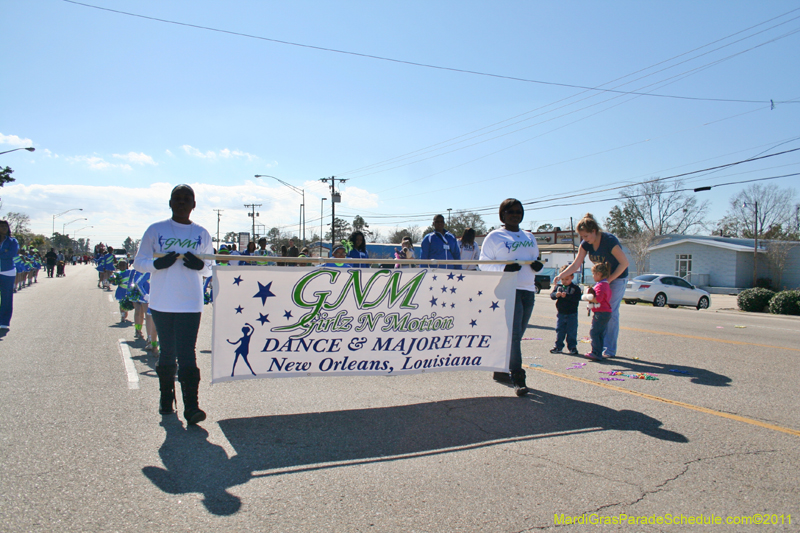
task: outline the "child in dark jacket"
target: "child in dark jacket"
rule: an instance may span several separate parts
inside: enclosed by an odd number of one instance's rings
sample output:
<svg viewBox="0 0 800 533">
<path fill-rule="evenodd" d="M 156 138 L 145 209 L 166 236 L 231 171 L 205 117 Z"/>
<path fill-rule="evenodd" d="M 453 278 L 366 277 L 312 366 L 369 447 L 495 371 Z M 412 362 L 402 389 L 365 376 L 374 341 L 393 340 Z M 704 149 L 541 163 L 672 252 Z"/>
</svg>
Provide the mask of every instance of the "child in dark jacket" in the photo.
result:
<svg viewBox="0 0 800 533">
<path fill-rule="evenodd" d="M 557 316 L 556 337 L 555 346 L 550 350 L 550 354 L 563 353 L 565 339 L 570 354 L 577 355 L 578 306 L 582 296 L 580 288 L 572 283 L 573 275 L 562 276 L 561 284 L 555 286 L 550 295 L 551 299 L 556 300 Z M 566 270 L 566 266 L 560 270 Z"/>
<path fill-rule="evenodd" d="M 608 263 L 597 263 L 592 268 L 593 277 L 596 283 L 594 287 L 588 287 L 582 299 L 589 302 L 590 310 L 594 313 L 590 333 L 592 351 L 584 356 L 597 362 L 603 360 L 602 354 L 607 327 L 612 311 L 609 301 L 611 292 L 607 279 L 610 274 L 610 269 Z"/>
</svg>

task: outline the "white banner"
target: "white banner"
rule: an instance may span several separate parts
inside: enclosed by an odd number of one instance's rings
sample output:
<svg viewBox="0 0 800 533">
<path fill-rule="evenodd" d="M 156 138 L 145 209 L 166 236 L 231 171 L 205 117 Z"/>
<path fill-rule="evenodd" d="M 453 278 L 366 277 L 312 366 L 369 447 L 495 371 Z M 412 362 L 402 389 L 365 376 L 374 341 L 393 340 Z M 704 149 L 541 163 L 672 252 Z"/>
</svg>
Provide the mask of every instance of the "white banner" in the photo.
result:
<svg viewBox="0 0 800 533">
<path fill-rule="evenodd" d="M 515 276 L 501 273 L 462 270 L 252 266 L 214 266 L 213 296 L 212 383 L 252 378 L 347 375 L 391 375 L 438 371 L 480 370 L 485 371 L 507 371 L 510 351 L 510 334 L 515 302 Z"/>
</svg>

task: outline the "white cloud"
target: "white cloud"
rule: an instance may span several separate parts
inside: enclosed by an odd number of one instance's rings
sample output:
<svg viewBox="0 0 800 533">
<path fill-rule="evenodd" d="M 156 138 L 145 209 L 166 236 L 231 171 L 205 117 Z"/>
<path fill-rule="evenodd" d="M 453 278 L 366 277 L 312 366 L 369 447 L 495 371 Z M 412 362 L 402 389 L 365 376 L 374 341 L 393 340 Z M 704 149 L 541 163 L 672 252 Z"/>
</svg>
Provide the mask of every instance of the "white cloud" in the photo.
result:
<svg viewBox="0 0 800 533">
<path fill-rule="evenodd" d="M 89 219 L 81 225 L 75 224 L 73 231 L 84 226 L 94 226 L 80 232 L 79 236 L 91 239 L 92 243 L 103 242 L 118 246 L 128 236 L 139 239 L 150 223 L 169 218 L 171 214 L 168 206 L 169 194 L 176 183 L 155 183 L 145 187 L 127 187 L 112 185 L 97 186 L 66 184 L 33 185 L 12 183 L 2 188 L 3 210 L 21 212 L 31 216 L 31 228 L 35 233 L 50 234 L 53 226 L 53 215 L 74 208 L 83 208 L 82 212 L 69 213 Z M 219 232 L 223 235 L 229 231 L 249 231 L 253 225 L 243 205 L 249 203 L 262 204 L 257 210 L 260 214 L 255 223 L 264 225 L 256 230 L 261 233 L 273 227 L 299 235 L 298 216 L 301 196 L 282 185 L 248 181 L 234 186 L 199 183 L 190 183 L 196 192 L 197 206 L 191 218 L 212 233 L 216 234 L 217 216 L 213 209 L 222 209 Z M 327 191 L 321 182 L 309 182 L 297 185 L 305 187 L 308 208 L 306 232 L 307 238 L 319 231 L 318 211 L 321 197 Z M 374 195 L 350 186 L 343 194 L 343 200 L 350 198 L 363 208 L 371 204 Z M 73 220 L 65 216 L 55 220 L 56 231 L 61 231 L 60 224 Z M 93 164 L 103 166 L 103 160 L 97 157 Z M 82 158 L 88 164 L 91 158 Z"/>
<path fill-rule="evenodd" d="M 113 157 L 125 160 L 131 163 L 142 165 L 148 164 L 149 165 L 157 165 L 157 164 L 152 157 L 142 153 L 129 152 L 128 154 L 113 154 Z"/>
<path fill-rule="evenodd" d="M 168 149 L 166 149 L 165 152 L 168 156 L 173 157 L 174 157 L 174 154 Z"/>
<path fill-rule="evenodd" d="M 357 187 L 350 186 L 345 188 L 341 191 L 342 197 L 342 203 L 347 207 L 355 209 L 364 209 L 373 208 L 378 206 L 378 195 Z"/>
<path fill-rule="evenodd" d="M 0 144 L 8 144 L 13 146 L 22 147 L 29 147 L 33 146 L 33 140 L 25 138 L 21 138 L 15 135 L 4 135 L 0 132 Z"/>
<path fill-rule="evenodd" d="M 216 159 L 216 154 L 212 151 L 204 153 L 197 149 L 189 145 L 182 145 L 182 147 L 187 154 L 196 157 L 206 159 Z"/>
<path fill-rule="evenodd" d="M 103 158 L 96 156 L 73 156 L 67 158 L 67 161 L 74 163 L 84 163 L 94 170 L 111 170 L 115 169 L 132 171 L 132 166 L 126 164 L 116 164 L 105 161 Z"/>
<path fill-rule="evenodd" d="M 182 145 L 182 147 L 187 154 L 191 156 L 203 159 L 214 160 L 218 158 L 228 159 L 231 158 L 245 158 L 249 161 L 258 160 L 258 156 L 237 150 L 231 150 L 227 148 L 222 149 L 218 153 L 213 151 L 202 152 L 200 150 L 189 145 Z M 272 164 L 267 166 L 273 166 Z"/>
</svg>

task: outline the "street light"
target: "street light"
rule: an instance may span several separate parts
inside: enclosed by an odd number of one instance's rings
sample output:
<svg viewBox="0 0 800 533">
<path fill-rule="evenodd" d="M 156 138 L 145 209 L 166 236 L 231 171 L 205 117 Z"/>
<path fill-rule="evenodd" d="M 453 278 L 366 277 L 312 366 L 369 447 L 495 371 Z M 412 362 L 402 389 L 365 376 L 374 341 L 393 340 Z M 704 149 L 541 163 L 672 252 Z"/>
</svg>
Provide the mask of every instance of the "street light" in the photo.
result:
<svg viewBox="0 0 800 533">
<path fill-rule="evenodd" d="M 65 229 L 66 225 L 68 225 L 80 220 L 89 220 L 86 218 L 79 218 L 67 223 L 66 223 L 62 225 L 62 235 L 66 234 L 65 233 Z"/>
<path fill-rule="evenodd" d="M 51 238 L 54 239 L 55 235 L 54 227 L 55 222 L 54 222 L 56 218 L 67 213 L 75 210 L 79 210 L 81 211 L 84 209 L 80 208 L 73 208 L 58 214 L 54 214 L 53 217 L 52 235 Z"/>
<path fill-rule="evenodd" d="M 255 175 L 256 178 L 265 178 L 263 177 L 271 178 L 286 186 L 295 192 L 302 195 L 301 213 L 300 220 L 300 224 L 302 228 L 302 243 L 301 250 L 305 245 L 305 204 L 304 189 L 297 187 L 286 182 L 280 179 L 273 176 L 267 175 Z"/>
<path fill-rule="evenodd" d="M 26 150 L 30 152 L 34 152 L 36 148 L 32 147 L 26 147 L 24 148 L 18 148 L 1 152 L 0 151 L 0 155 L 12 152 L 19 150 Z"/>
</svg>

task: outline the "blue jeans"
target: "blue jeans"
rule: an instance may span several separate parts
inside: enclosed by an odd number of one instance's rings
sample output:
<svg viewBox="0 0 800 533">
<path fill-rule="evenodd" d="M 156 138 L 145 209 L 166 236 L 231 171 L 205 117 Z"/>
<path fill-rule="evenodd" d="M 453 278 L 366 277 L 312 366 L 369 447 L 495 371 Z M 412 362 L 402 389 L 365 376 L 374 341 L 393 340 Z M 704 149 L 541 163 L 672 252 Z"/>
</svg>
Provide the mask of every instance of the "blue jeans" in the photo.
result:
<svg viewBox="0 0 800 533">
<path fill-rule="evenodd" d="M 13 310 L 13 296 L 15 281 L 15 276 L 10 276 L 0 275 L 0 326 L 10 326 L 10 322 Z"/>
<path fill-rule="evenodd" d="M 158 366 L 169 366 L 178 364 L 180 369 L 197 368 L 195 348 L 202 313 L 178 313 L 162 312 L 152 309 L 151 314 L 154 320 L 159 340 L 160 353 L 158 362 Z"/>
<path fill-rule="evenodd" d="M 612 357 L 616 355 L 617 351 L 617 343 L 619 331 L 619 310 L 624 294 L 627 282 L 627 278 L 618 278 L 610 283 L 611 295 L 609 303 L 612 309 L 611 315 L 605 336 L 605 342 L 603 351 L 603 355 L 607 357 Z"/>
<path fill-rule="evenodd" d="M 577 311 L 576 313 L 568 314 L 558 313 L 557 317 L 556 334 L 557 336 L 555 344 L 555 348 L 561 351 L 564 347 L 564 342 L 566 337 L 566 343 L 569 350 L 577 349 L 578 314 Z"/>
<path fill-rule="evenodd" d="M 516 292 L 514 312 L 512 327 L 512 342 L 510 354 L 509 369 L 512 372 L 521 370 L 522 366 L 521 345 L 521 340 L 525 332 L 531 316 L 535 302 L 535 292 L 525 290 L 517 289 Z"/>
<path fill-rule="evenodd" d="M 602 357 L 604 342 L 608 340 L 608 327 L 612 314 L 608 312 L 595 312 L 593 318 L 590 333 L 592 352 L 593 355 L 598 358 Z"/>
</svg>

